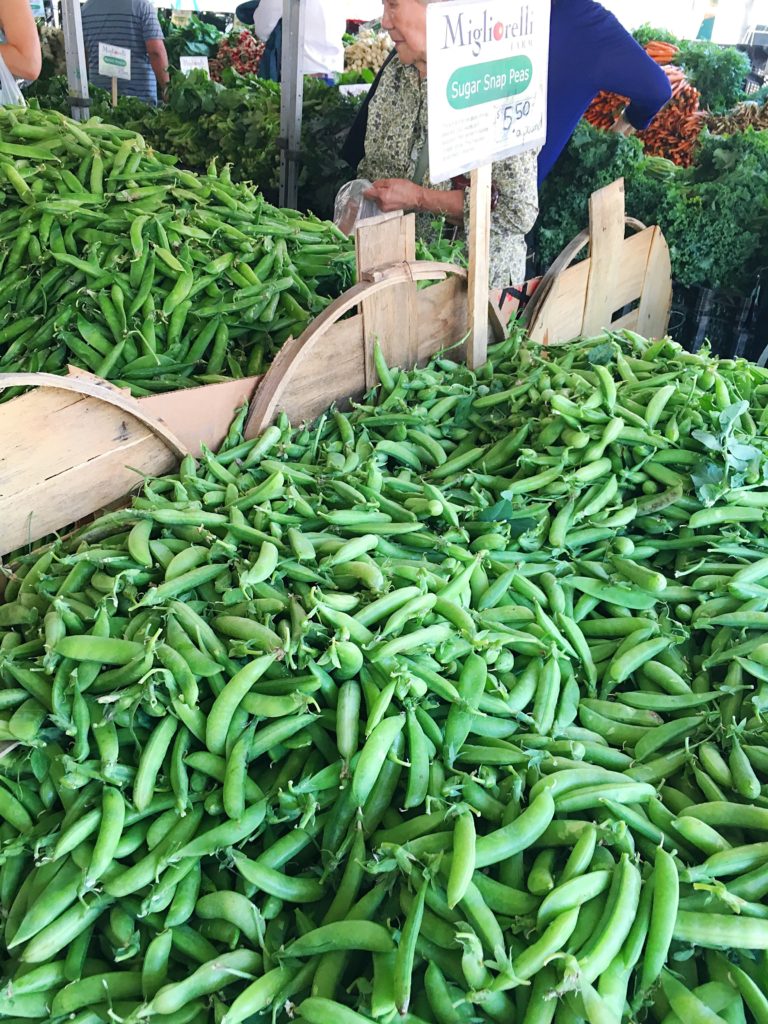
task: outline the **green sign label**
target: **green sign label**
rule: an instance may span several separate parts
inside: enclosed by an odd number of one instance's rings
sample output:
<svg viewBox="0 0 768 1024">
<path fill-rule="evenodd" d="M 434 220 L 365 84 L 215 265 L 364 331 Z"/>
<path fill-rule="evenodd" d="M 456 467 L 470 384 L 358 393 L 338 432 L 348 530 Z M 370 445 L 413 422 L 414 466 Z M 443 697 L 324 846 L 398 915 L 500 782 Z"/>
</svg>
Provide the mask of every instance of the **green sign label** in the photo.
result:
<svg viewBox="0 0 768 1024">
<path fill-rule="evenodd" d="M 530 58 L 526 56 L 518 56 L 459 68 L 449 79 L 447 90 L 449 104 L 455 109 L 463 109 L 520 94 L 527 89 L 532 80 L 533 68 Z"/>
<path fill-rule="evenodd" d="M 122 68 L 127 66 L 126 60 L 122 58 L 109 55 L 104 55 L 104 63 L 116 66 Z"/>
</svg>

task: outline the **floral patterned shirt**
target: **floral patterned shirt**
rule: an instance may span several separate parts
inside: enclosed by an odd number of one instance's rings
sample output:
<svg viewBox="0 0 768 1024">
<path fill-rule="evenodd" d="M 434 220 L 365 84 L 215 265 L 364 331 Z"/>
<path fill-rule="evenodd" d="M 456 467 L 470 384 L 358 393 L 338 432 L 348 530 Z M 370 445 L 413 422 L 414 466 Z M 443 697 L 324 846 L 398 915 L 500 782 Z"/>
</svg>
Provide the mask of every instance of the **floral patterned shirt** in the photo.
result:
<svg viewBox="0 0 768 1024">
<path fill-rule="evenodd" d="M 427 142 L 427 83 L 413 66 L 404 66 L 396 56 L 385 69 L 369 107 L 364 157 L 359 166 L 358 175 L 371 181 L 384 178 L 400 178 L 413 180 L 421 150 Z M 493 164 L 493 185 L 498 194 L 498 201 L 492 215 L 490 284 L 496 288 L 524 281 L 526 250 L 524 236 L 533 226 L 538 213 L 537 172 L 537 151 L 530 151 Z M 419 212 L 416 219 L 418 236 L 428 240 L 432 232 L 433 214 Z M 422 185 L 446 192 L 454 187 L 451 182 L 431 183 L 428 171 Z M 468 229 L 469 205 L 468 192 L 465 197 L 464 230 Z"/>
</svg>

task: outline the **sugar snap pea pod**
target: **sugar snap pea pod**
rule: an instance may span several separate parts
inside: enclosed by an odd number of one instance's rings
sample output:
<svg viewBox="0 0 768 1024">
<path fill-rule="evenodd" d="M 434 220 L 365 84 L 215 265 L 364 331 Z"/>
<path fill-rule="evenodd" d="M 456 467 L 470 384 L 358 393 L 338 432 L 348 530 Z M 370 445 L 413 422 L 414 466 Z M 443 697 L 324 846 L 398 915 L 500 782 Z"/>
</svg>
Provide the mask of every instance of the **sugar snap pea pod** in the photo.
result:
<svg viewBox="0 0 768 1024">
<path fill-rule="evenodd" d="M 150 941 L 145 952 L 142 967 L 142 993 L 145 999 L 150 1000 L 161 987 L 167 978 L 168 964 L 172 946 L 172 933 L 169 928 L 157 933 Z"/>
<path fill-rule="evenodd" d="M 475 871 L 472 880 L 474 884 L 490 909 L 496 914 L 509 917 L 524 916 L 536 910 L 540 902 L 539 898 L 531 894 L 494 880 L 479 871 Z"/>
<path fill-rule="evenodd" d="M 724 1021 L 724 1017 L 720 1016 L 684 984 L 677 979 L 666 967 L 661 974 L 661 986 L 670 1006 L 680 1020 L 695 1019 L 705 1021 L 709 1024 L 720 1024 Z"/>
<path fill-rule="evenodd" d="M 646 993 L 660 976 L 667 959 L 677 917 L 679 898 L 679 885 L 678 872 L 674 857 L 664 849 L 657 848 L 653 876 L 653 898 L 647 943 L 643 960 L 640 981 L 640 989 Z"/>
<path fill-rule="evenodd" d="M 132 999 L 142 995 L 142 977 L 139 971 L 114 971 L 100 974 L 72 982 L 56 993 L 51 1005 L 51 1014 L 55 1016 L 70 1014 L 84 1007 L 91 1006 L 101 1001 L 106 997 L 111 1000 Z"/>
<path fill-rule="evenodd" d="M 47 961 L 69 945 L 79 934 L 90 926 L 113 902 L 109 896 L 98 896 L 90 900 L 84 900 L 71 907 L 31 939 L 25 946 L 20 955 L 20 959 L 25 963 L 41 963 Z"/>
<path fill-rule="evenodd" d="M 203 811 L 202 807 L 195 807 L 189 814 L 180 818 L 161 841 L 143 857 L 120 874 L 109 877 L 104 883 L 104 892 L 117 898 L 125 897 L 151 883 L 177 854 L 197 831 L 202 819 Z"/>
<path fill-rule="evenodd" d="M 414 899 L 407 913 L 395 959 L 394 972 L 394 992 L 396 1008 L 401 1015 L 406 1013 L 410 1004 L 413 970 L 417 939 L 422 926 L 426 893 L 430 881 L 426 876 L 421 883 Z"/>
<path fill-rule="evenodd" d="M 248 807 L 240 819 L 227 821 L 195 836 L 174 852 L 174 858 L 209 856 L 217 851 L 249 838 L 256 832 L 262 823 L 266 814 L 266 802 L 260 799 Z"/>
<path fill-rule="evenodd" d="M 237 980 L 246 980 L 252 978 L 261 968 L 261 957 L 258 953 L 247 950 L 236 950 L 231 952 L 221 954 L 215 959 L 201 966 L 185 979 L 165 985 L 157 992 L 148 1007 L 150 1013 L 169 1015 L 176 1012 L 193 1000 L 219 991 Z"/>
<path fill-rule="evenodd" d="M 221 920 L 234 924 L 245 937 L 254 945 L 258 945 L 263 937 L 263 923 L 259 919 L 259 914 L 254 904 L 244 894 L 234 891 L 219 890 L 207 893 L 198 899 L 195 909 L 197 917 L 206 920 Z"/>
<path fill-rule="evenodd" d="M 467 808 L 457 815 L 454 830 L 454 840 L 453 853 L 447 887 L 448 906 L 452 909 L 462 900 L 471 881 L 475 870 L 476 837 L 474 817 L 472 811 Z"/>
<path fill-rule="evenodd" d="M 750 871 L 763 864 L 768 860 L 768 843 L 762 842 L 733 847 L 710 855 L 703 863 L 686 868 L 681 877 L 686 881 L 695 882 L 708 879 L 724 877 L 740 874 Z"/>
<path fill-rule="evenodd" d="M 547 894 L 538 909 L 537 914 L 537 927 L 541 930 L 557 917 L 574 907 L 578 907 L 599 895 L 607 889 L 611 881 L 611 872 L 602 870 L 590 872 L 565 882 L 555 888 Z"/>
<path fill-rule="evenodd" d="M 233 856 L 236 867 L 246 881 L 263 891 L 284 901 L 299 903 L 315 902 L 323 898 L 326 893 L 325 886 L 316 878 L 305 876 L 289 876 L 265 863 L 251 860 L 243 855 L 235 852 Z"/>
<path fill-rule="evenodd" d="M 535 976 L 547 962 L 564 948 L 575 929 L 579 914 L 578 908 L 574 908 L 561 915 L 552 922 L 540 937 L 513 961 L 509 969 L 502 970 L 492 984 L 492 988 L 497 991 L 513 988 Z"/>
<path fill-rule="evenodd" d="M 143 646 L 137 642 L 123 640 L 118 638 L 85 635 L 83 636 L 67 636 L 60 640 L 55 649 L 56 653 L 63 657 L 79 662 L 84 661 L 92 661 L 104 664 L 120 666 L 126 665 L 143 653 Z"/>
<path fill-rule="evenodd" d="M 358 806 L 364 805 L 374 786 L 386 759 L 395 741 L 400 734 L 405 724 L 405 715 L 397 715 L 383 720 L 376 727 L 366 741 L 361 751 L 352 779 L 352 795 Z"/>
<path fill-rule="evenodd" d="M 157 777 L 161 767 L 166 757 L 177 728 L 178 722 L 170 716 L 163 719 L 159 725 L 154 729 L 142 752 L 133 786 L 133 803 L 138 811 L 146 810 L 150 804 L 154 793 Z"/>
<path fill-rule="evenodd" d="M 629 932 L 639 903 L 641 888 L 641 876 L 639 870 L 624 853 L 616 870 L 615 883 L 615 897 L 609 911 L 597 933 L 581 952 L 579 959 L 579 966 L 582 977 L 592 982 L 605 970 L 620 950 Z"/>
<path fill-rule="evenodd" d="M 329 1024 L 332 1020 L 336 1024 L 370 1024 L 370 1018 L 334 1000 L 313 996 L 304 1000 L 298 1007 L 298 1011 L 301 1015 L 300 1019 L 309 1024 Z M 225 1020 L 222 1024 L 236 1024 Z"/>
<path fill-rule="evenodd" d="M 395 944 L 388 930 L 380 924 L 367 921 L 356 921 L 352 923 L 342 921 L 320 926 L 293 941 L 286 948 L 286 955 L 296 957 L 313 956 L 324 953 L 340 950 L 357 950 L 384 953 L 395 951 Z"/>
<path fill-rule="evenodd" d="M 478 837 L 476 844 L 476 867 L 480 868 L 490 866 L 530 847 L 543 833 L 554 817 L 555 805 L 552 795 L 546 790 L 536 797 L 529 807 L 510 823 L 484 836 Z"/>
<path fill-rule="evenodd" d="M 310 713 L 304 713 L 280 719 L 258 729 L 254 736 L 249 754 L 249 759 L 254 760 L 273 748 L 284 742 L 313 723 L 316 716 Z"/>
<path fill-rule="evenodd" d="M 763 990 L 748 973 L 729 961 L 728 966 L 728 977 L 733 980 L 748 1008 L 758 1024 L 765 1024 L 768 1019 L 768 998 Z"/>
<path fill-rule="evenodd" d="M 90 890 L 106 871 L 115 856 L 123 831 L 125 816 L 125 803 L 122 793 L 114 787 L 104 787 L 102 799 L 102 809 L 98 835 L 93 850 L 83 885 L 86 890 Z"/>
<path fill-rule="evenodd" d="M 50 880 L 51 890 L 45 899 L 40 898 L 31 900 L 24 915 L 13 928 L 13 916 L 9 913 L 6 943 L 10 950 L 32 939 L 50 925 L 74 903 L 77 898 L 78 887 L 83 878 L 81 869 L 71 859 L 66 861 L 60 871 Z M 55 880 L 55 888 L 51 885 Z"/>
<path fill-rule="evenodd" d="M 221 1024 L 239 1024 L 270 1006 L 278 993 L 290 978 L 295 968 L 279 966 L 260 976 L 238 995 L 223 1017 Z"/>
<path fill-rule="evenodd" d="M 768 921 L 752 918 L 723 914 L 678 910 L 673 937 L 678 941 L 711 949 L 736 949 L 763 950 L 768 949 Z"/>
<path fill-rule="evenodd" d="M 234 714 L 245 696 L 274 661 L 274 655 L 268 654 L 255 659 L 234 675 L 216 698 L 207 718 L 206 733 L 206 746 L 212 753 L 221 755 L 224 751 L 226 737 Z"/>
</svg>

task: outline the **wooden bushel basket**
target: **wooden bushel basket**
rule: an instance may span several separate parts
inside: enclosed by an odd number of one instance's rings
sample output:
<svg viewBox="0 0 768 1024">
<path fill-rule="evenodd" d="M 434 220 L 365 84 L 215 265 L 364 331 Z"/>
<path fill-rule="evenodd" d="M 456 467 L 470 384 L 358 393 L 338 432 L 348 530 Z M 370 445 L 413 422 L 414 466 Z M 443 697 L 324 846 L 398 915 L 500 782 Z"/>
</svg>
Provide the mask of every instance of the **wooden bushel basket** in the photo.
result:
<svg viewBox="0 0 768 1024">
<path fill-rule="evenodd" d="M 547 345 L 561 344 L 579 337 L 592 337 L 607 329 L 630 329 L 652 339 L 666 334 L 672 302 L 671 264 L 667 245 L 659 227 L 646 227 L 636 219 L 625 217 L 624 179 L 618 180 L 591 195 L 589 203 L 589 228 L 580 233 L 559 255 L 542 279 L 522 318 L 532 340 Z M 588 243 L 589 258 L 571 266 L 572 261 Z M 625 228 L 634 233 L 625 238 Z"/>
</svg>

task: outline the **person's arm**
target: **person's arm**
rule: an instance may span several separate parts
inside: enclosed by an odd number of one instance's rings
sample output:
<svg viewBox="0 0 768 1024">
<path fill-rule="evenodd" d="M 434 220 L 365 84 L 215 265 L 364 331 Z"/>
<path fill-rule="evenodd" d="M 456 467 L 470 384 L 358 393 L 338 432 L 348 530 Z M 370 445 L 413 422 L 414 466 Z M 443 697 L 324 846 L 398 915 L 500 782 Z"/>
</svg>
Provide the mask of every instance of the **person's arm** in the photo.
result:
<svg viewBox="0 0 768 1024">
<path fill-rule="evenodd" d="M 374 180 L 371 188 L 364 193 L 366 197 L 374 200 L 382 212 L 401 210 L 409 212 L 426 212 L 436 215 L 443 215 L 453 223 L 461 223 L 464 218 L 464 209 L 465 195 L 464 190 L 439 190 L 427 188 L 406 179 L 383 178 Z"/>
<path fill-rule="evenodd" d="M 157 81 L 158 89 L 158 95 L 164 99 L 169 81 L 168 60 L 167 52 L 163 38 L 148 38 L 145 43 L 148 57 Z"/>
<path fill-rule="evenodd" d="M 266 41 L 274 30 L 283 13 L 283 0 L 262 0 L 254 13 L 253 22 L 254 32 L 259 39 Z"/>
<path fill-rule="evenodd" d="M 662 68 L 646 54 L 644 50 L 624 28 L 611 13 L 602 11 L 601 41 L 592 52 L 600 52 L 601 59 L 597 69 L 600 79 L 600 88 L 629 98 L 629 102 L 616 129 L 627 135 L 629 127 L 638 131 L 644 130 L 655 116 L 671 98 L 672 92 L 670 84 Z"/>
<path fill-rule="evenodd" d="M 28 0 L 0 0 L 0 25 L 7 41 L 0 44 L 0 55 L 11 73 L 16 77 L 31 81 L 37 79 L 41 70 L 42 59 L 38 33 Z"/>
<path fill-rule="evenodd" d="M 149 61 L 157 80 L 158 94 L 160 98 L 164 97 L 169 82 L 168 59 L 163 33 L 155 8 L 148 2 L 141 5 L 137 12 L 141 20 L 142 32 Z"/>
</svg>

